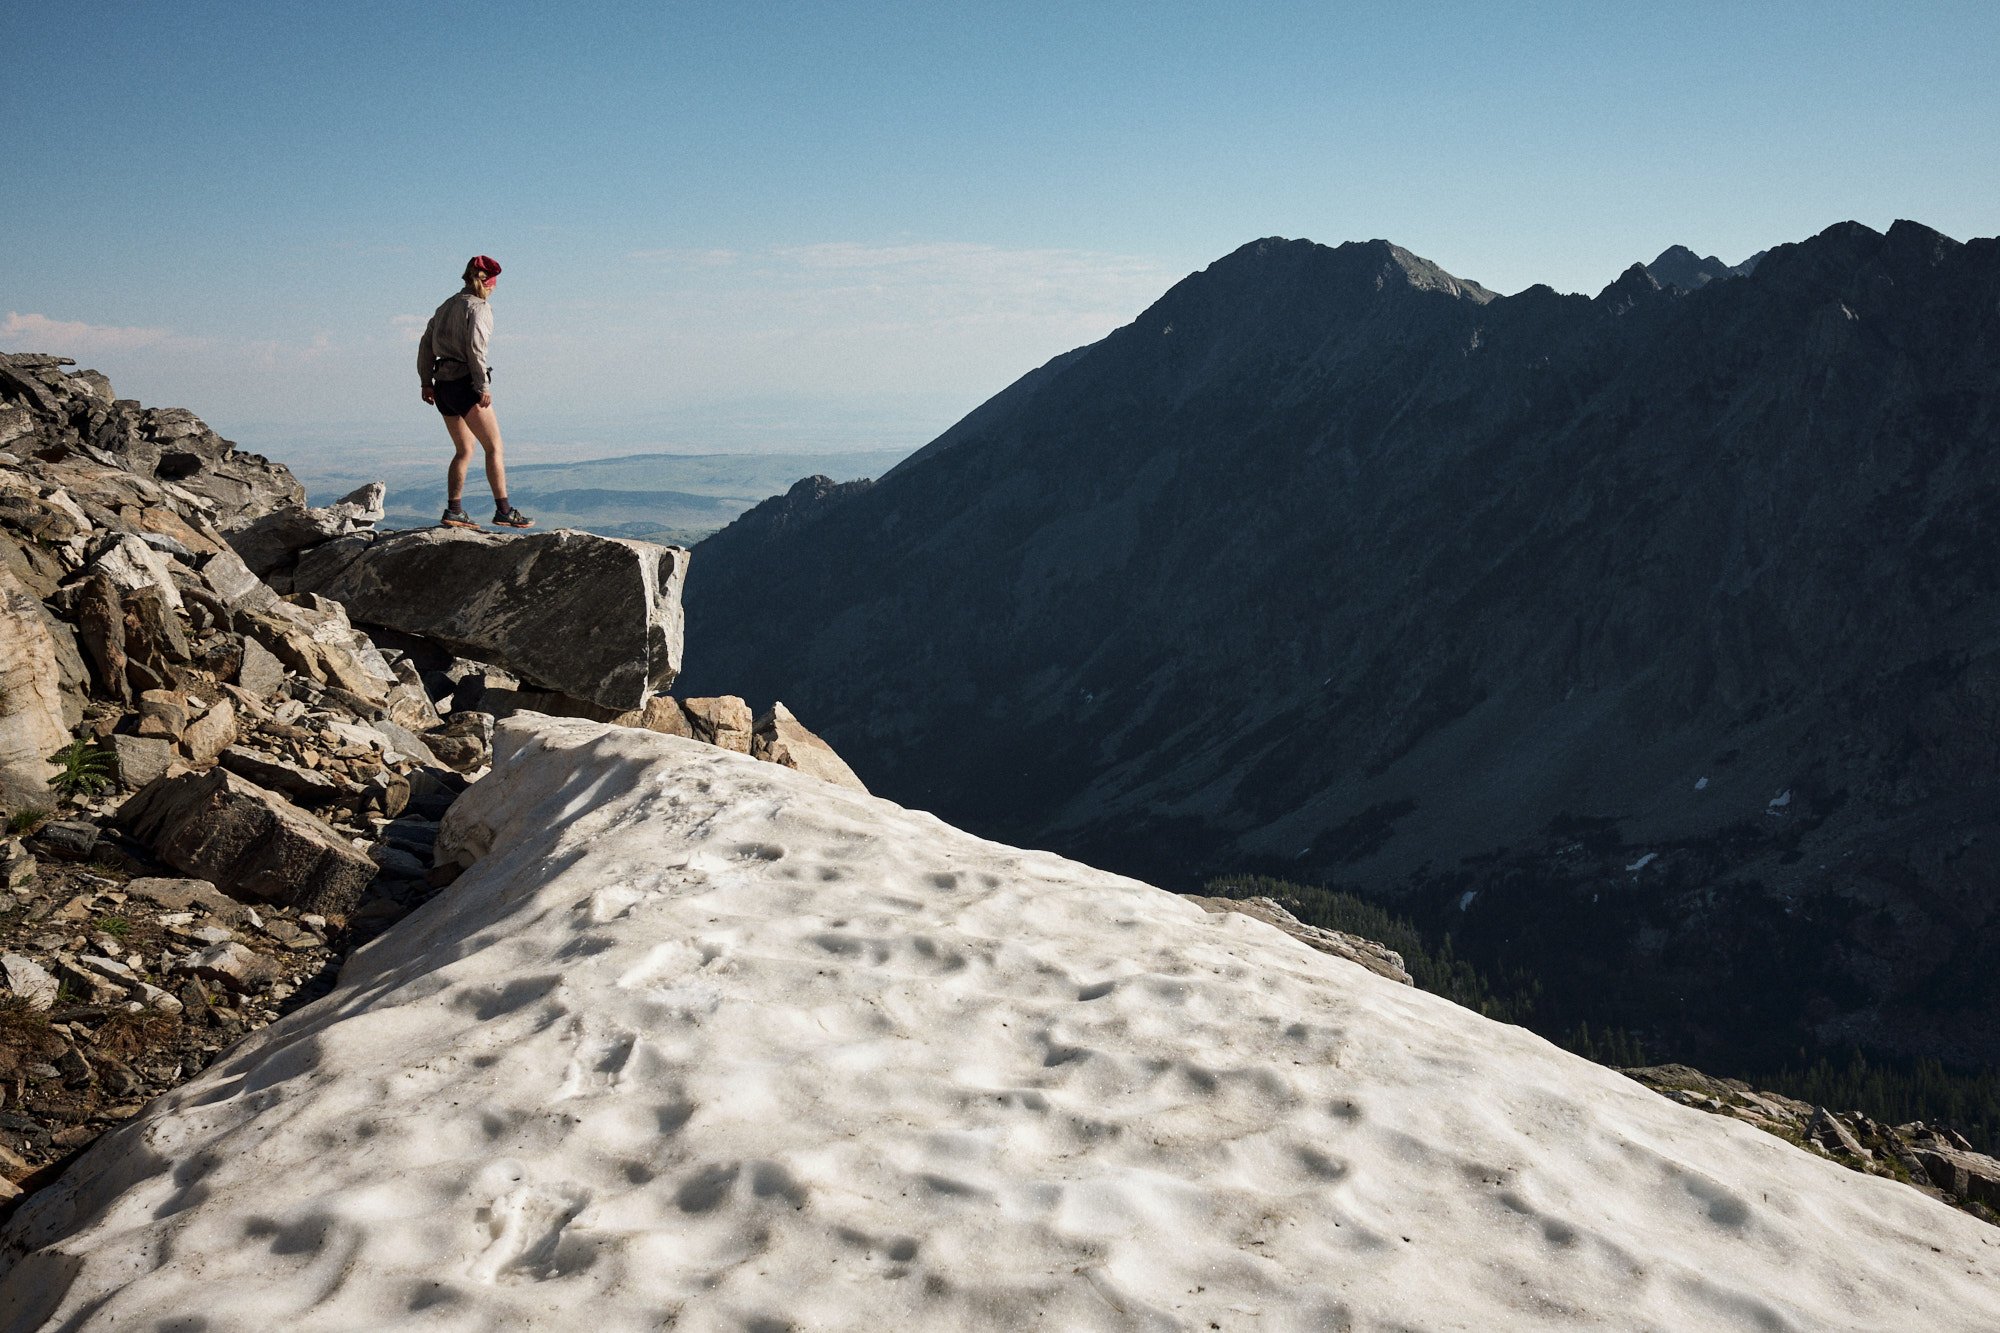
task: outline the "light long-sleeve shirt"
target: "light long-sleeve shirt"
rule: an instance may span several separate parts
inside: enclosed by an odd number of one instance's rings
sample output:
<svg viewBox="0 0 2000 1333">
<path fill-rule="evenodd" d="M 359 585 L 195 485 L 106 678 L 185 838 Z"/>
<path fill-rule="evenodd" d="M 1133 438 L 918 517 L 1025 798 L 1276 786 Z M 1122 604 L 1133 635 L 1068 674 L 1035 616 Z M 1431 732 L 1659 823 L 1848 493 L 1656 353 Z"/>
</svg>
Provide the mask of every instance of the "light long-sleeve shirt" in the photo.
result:
<svg viewBox="0 0 2000 1333">
<path fill-rule="evenodd" d="M 487 392 L 489 375 L 486 353 L 492 326 L 491 308 L 486 299 L 461 291 L 439 306 L 428 323 L 418 346 L 418 368 L 421 382 L 427 387 L 438 381 L 469 379 L 474 393 Z"/>
</svg>

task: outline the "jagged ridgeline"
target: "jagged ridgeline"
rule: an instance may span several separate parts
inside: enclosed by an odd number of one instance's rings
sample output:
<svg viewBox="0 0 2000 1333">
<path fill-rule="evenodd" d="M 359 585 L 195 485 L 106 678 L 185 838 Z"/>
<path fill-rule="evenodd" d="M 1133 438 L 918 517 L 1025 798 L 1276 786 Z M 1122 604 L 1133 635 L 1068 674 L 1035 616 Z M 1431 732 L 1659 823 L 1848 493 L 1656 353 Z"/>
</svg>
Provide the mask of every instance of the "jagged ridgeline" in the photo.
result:
<svg viewBox="0 0 2000 1333">
<path fill-rule="evenodd" d="M 1761 1068 L 1851 1047 L 1973 1066 L 2000 1062 L 2000 826 L 2000 666 L 1991 627 L 2000 621 L 2000 247 L 1899 222 L 1885 234 L 1847 223 L 1735 267 L 1672 251 L 1588 299 L 1536 287 L 1501 298 L 1389 244 L 1259 240 L 1181 282 L 1128 326 L 1033 371 L 870 487 L 806 483 L 700 545 L 689 600 L 692 689 L 723 681 L 795 700 L 876 789 L 991 836 L 1041 845 L 1185 889 L 1216 873 L 1267 873 L 1359 891 L 1435 928 L 1448 913 L 1457 950 L 1490 977 L 1516 969 L 1606 999 L 1605 1021 L 1706 1066 Z"/>
</svg>

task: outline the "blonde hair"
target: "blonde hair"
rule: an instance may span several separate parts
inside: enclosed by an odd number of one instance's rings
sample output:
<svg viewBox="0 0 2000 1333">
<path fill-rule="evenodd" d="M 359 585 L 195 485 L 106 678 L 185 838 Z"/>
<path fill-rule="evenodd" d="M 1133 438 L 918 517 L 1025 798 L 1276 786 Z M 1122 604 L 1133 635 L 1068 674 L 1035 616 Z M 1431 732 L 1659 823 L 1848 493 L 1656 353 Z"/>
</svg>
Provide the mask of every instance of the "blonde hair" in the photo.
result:
<svg viewBox="0 0 2000 1333">
<path fill-rule="evenodd" d="M 490 283 L 474 261 L 469 261 L 462 276 L 463 291 L 484 298 L 490 294 Z"/>
</svg>

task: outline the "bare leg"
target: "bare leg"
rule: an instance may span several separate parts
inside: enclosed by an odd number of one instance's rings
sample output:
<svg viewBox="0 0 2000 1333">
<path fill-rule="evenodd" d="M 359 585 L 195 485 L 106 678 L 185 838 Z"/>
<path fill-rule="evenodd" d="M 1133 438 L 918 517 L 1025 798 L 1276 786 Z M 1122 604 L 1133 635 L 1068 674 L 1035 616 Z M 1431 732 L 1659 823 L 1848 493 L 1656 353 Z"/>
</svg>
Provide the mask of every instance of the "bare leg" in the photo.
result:
<svg viewBox="0 0 2000 1333">
<path fill-rule="evenodd" d="M 503 443 L 497 417 L 492 408 L 475 406 L 468 409 L 463 419 L 472 434 L 484 448 L 486 476 L 496 501 L 507 495 L 507 485 L 504 466 Z"/>
<path fill-rule="evenodd" d="M 468 467 L 474 446 L 474 438 L 463 417 L 448 417 L 444 420 L 454 446 L 454 456 L 448 467 L 448 502 L 455 507 L 462 499 Z"/>
</svg>

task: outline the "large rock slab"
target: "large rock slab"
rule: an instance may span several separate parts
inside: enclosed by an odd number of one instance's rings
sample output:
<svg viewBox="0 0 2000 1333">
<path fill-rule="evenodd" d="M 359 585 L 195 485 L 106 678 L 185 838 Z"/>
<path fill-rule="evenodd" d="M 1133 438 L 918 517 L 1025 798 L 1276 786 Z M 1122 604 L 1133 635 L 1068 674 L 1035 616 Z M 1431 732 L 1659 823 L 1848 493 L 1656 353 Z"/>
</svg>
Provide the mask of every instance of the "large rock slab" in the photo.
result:
<svg viewBox="0 0 2000 1333">
<path fill-rule="evenodd" d="M 39 600 L 8 571 L 0 567 L 0 802 L 11 811 L 54 804 L 48 781 L 55 770 L 48 758 L 68 742 L 56 645 Z"/>
<path fill-rule="evenodd" d="M 689 554 L 679 548 L 563 530 L 542 534 L 510 535 L 450 528 L 390 534 L 355 534 L 314 549 L 302 557 L 292 579 L 297 593 L 317 593 L 343 603 L 354 620 L 427 637 L 465 656 L 497 664 L 538 686 L 616 709 L 633 710 L 677 679 L 682 659 L 683 617 L 680 600 Z"/>
<path fill-rule="evenodd" d="M 206 879 L 238 899 L 269 901 L 327 915 L 346 914 L 375 873 L 375 865 L 331 827 L 277 795 L 218 767 L 207 771 L 159 779 L 127 801 L 118 814 L 118 822 L 153 849 L 160 859 L 186 874 Z"/>
</svg>

